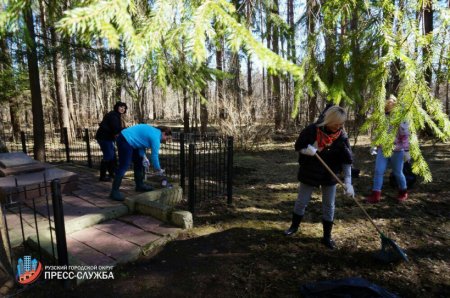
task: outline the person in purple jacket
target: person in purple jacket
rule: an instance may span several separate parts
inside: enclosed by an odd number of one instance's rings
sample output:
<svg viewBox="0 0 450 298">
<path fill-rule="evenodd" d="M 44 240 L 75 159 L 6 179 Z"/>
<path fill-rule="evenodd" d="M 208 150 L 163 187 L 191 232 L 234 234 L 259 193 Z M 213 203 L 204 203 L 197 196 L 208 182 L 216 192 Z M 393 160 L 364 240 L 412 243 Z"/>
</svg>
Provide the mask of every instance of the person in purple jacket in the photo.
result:
<svg viewBox="0 0 450 298">
<path fill-rule="evenodd" d="M 398 129 L 394 143 L 395 147 L 391 157 L 387 157 L 383 154 L 382 147 L 373 148 L 371 153 L 377 155 L 375 163 L 375 170 L 373 182 L 372 194 L 365 198 L 367 203 L 378 203 L 381 199 L 381 191 L 383 183 L 383 178 L 389 161 L 393 171 L 393 173 L 399 186 L 399 190 L 397 198 L 398 202 L 404 202 L 408 197 L 406 179 L 403 172 L 403 168 L 404 162 L 410 160 L 409 147 L 409 126 L 407 122 L 402 122 Z M 394 95 L 390 95 L 385 104 L 385 111 L 387 117 L 398 102 Z"/>
<path fill-rule="evenodd" d="M 151 149 L 151 163 L 153 167 L 159 175 L 163 175 L 164 171 L 161 167 L 159 161 L 159 151 L 161 143 L 165 143 L 167 139 L 171 137 L 171 129 L 164 126 L 158 127 L 154 127 L 147 124 L 137 124 L 121 131 L 116 140 L 119 158 L 119 166 L 115 174 L 110 195 L 111 200 L 124 201 L 124 196 L 119 190 L 123 178 L 132 161 L 133 161 L 134 176 L 136 187 L 136 191 L 152 191 L 152 186 L 144 184 L 144 167 L 149 166 L 150 163 L 145 154 L 146 147 Z"/>
</svg>

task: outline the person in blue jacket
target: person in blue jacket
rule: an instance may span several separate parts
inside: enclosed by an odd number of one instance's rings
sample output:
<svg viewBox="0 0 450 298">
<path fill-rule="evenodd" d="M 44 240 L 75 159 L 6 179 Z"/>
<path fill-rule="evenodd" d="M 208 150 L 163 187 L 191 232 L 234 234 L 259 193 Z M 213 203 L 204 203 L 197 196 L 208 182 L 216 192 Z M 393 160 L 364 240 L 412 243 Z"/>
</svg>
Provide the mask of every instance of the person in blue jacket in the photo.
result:
<svg viewBox="0 0 450 298">
<path fill-rule="evenodd" d="M 145 154 L 146 147 L 151 149 L 151 164 L 159 175 L 163 175 L 164 171 L 161 167 L 159 161 L 159 151 L 161 143 L 165 143 L 167 139 L 171 137 L 171 129 L 163 126 L 159 127 L 154 127 L 147 124 L 137 124 L 121 131 L 116 140 L 119 158 L 119 166 L 115 174 L 110 195 L 111 200 L 124 201 L 124 196 L 119 190 L 123 177 L 133 160 L 134 176 L 136 187 L 136 191 L 152 191 L 152 186 L 144 184 L 144 167 L 150 164 Z"/>
</svg>

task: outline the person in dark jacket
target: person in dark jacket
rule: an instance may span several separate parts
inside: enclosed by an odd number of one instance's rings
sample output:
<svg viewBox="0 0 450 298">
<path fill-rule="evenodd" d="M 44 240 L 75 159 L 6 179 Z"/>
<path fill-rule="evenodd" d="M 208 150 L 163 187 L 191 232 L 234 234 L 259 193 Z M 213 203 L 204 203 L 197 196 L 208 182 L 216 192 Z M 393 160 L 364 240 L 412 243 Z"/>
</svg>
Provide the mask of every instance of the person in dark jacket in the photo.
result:
<svg viewBox="0 0 450 298">
<path fill-rule="evenodd" d="M 116 160 L 115 146 L 114 144 L 117 137 L 122 130 L 126 128 L 124 116 L 127 110 L 127 105 L 123 102 L 119 101 L 114 105 L 114 109 L 106 114 L 100 124 L 95 137 L 100 147 L 103 154 L 100 167 L 100 181 L 111 181 L 111 179 L 114 175 Z M 109 176 L 106 173 L 108 170 Z"/>
<path fill-rule="evenodd" d="M 306 207 L 309 202 L 312 193 L 316 187 L 320 187 L 322 191 L 322 206 L 323 214 L 322 218 L 323 228 L 323 234 L 322 243 L 330 249 L 335 249 L 335 244 L 331 237 L 331 233 L 333 225 L 335 204 L 336 188 L 337 181 L 333 177 L 314 155 L 318 154 L 336 174 L 344 170 L 345 180 L 345 189 L 346 195 L 354 196 L 354 190 L 352 185 L 351 176 L 352 153 L 347 135 L 343 128 L 344 123 L 346 119 L 346 113 L 344 109 L 338 106 L 333 106 L 328 108 L 320 122 L 312 124 L 305 128 L 300 134 L 295 144 L 295 150 L 299 152 L 299 164 L 298 179 L 300 183 L 298 195 L 294 208 L 291 227 L 283 233 L 288 236 L 297 232 L 304 215 Z"/>
</svg>

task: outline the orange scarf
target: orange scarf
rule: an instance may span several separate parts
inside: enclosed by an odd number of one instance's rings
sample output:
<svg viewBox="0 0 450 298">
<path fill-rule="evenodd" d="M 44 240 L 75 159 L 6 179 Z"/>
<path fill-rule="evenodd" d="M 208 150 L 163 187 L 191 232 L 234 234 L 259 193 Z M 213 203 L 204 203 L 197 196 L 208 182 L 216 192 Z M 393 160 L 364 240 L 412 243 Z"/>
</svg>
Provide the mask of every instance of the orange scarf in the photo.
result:
<svg viewBox="0 0 450 298">
<path fill-rule="evenodd" d="M 317 128 L 316 140 L 317 142 L 318 150 L 320 151 L 329 146 L 337 139 L 338 139 L 341 134 L 342 130 L 341 129 L 336 132 L 331 134 L 327 134 L 324 132 L 319 128 Z"/>
</svg>

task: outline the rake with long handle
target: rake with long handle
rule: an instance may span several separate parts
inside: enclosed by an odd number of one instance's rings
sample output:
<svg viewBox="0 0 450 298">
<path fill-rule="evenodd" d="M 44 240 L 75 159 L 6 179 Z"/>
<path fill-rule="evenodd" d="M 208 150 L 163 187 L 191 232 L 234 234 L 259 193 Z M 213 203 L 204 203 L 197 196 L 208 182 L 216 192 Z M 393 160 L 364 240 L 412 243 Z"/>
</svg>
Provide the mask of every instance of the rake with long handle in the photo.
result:
<svg viewBox="0 0 450 298">
<path fill-rule="evenodd" d="M 386 262 L 391 262 L 399 259 L 403 259 L 404 261 L 408 261 L 408 258 L 405 252 L 391 239 L 386 236 L 378 227 L 362 205 L 358 202 L 354 196 L 352 196 L 353 200 L 364 213 L 371 223 L 375 228 L 379 234 L 382 241 L 382 248 L 379 254 L 378 253 L 378 258 Z M 345 185 L 329 167 L 321 157 L 316 153 L 315 156 L 343 188 L 346 189 Z"/>
</svg>

